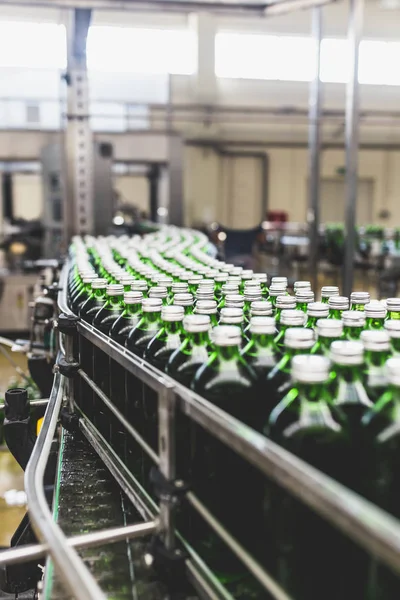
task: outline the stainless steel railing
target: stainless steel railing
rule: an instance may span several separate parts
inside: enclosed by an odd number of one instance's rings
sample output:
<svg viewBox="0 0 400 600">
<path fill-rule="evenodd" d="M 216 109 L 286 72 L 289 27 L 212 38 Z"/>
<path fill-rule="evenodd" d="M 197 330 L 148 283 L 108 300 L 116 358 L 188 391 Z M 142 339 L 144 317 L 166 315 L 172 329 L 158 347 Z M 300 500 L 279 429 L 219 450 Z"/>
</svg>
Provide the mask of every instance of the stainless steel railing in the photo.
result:
<svg viewBox="0 0 400 600">
<path fill-rule="evenodd" d="M 159 401 L 159 456 L 154 452 L 134 428 L 84 371 L 80 370 L 79 374 L 92 389 L 101 402 L 105 403 L 126 430 L 158 466 L 167 479 L 175 478 L 175 455 L 174 451 L 175 419 L 178 410 L 194 421 L 322 517 L 393 570 L 400 574 L 400 525 L 399 521 L 258 433 L 159 371 L 89 325 L 80 321 L 77 325 L 79 335 L 104 352 L 114 361 L 157 392 Z M 287 594 L 239 543 L 224 528 L 206 506 L 190 491 L 186 498 L 264 587 L 278 600 L 288 599 Z M 173 546 L 176 533 L 171 507 L 160 502 L 160 519 L 166 545 Z M 65 290 L 59 296 L 59 306 L 61 311 L 71 314 L 66 303 Z M 65 287 L 66 269 L 63 274 Z"/>
</svg>

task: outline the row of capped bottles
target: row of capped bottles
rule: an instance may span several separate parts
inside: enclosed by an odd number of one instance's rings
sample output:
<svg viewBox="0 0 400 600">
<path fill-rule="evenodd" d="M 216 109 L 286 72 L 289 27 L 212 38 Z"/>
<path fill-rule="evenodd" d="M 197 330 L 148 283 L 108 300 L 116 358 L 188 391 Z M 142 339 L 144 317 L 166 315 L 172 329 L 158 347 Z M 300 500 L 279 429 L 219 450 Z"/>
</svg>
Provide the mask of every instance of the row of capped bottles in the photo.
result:
<svg viewBox="0 0 400 600">
<path fill-rule="evenodd" d="M 273 277 L 268 288 L 267 276 L 217 261 L 206 254 L 207 241 L 197 232 L 167 228 L 145 238 L 76 238 L 71 248 L 69 294 L 71 309 L 106 335 L 259 432 L 266 435 L 290 451 L 397 516 L 397 432 L 400 367 L 400 299 L 392 298 L 384 302 L 372 301 L 367 292 L 354 292 L 350 299 L 340 296 L 336 286 L 324 286 L 317 303 L 309 281 L 294 282 L 294 295 L 288 294 L 286 278 Z M 195 426 L 178 431 L 178 461 L 183 476 L 229 530 L 264 563 L 296 598 L 393 598 L 399 591 L 397 580 L 302 505 L 272 483 L 263 481 L 251 467 Z M 153 393 L 127 376 L 116 386 L 107 381 L 107 367 L 99 362 L 103 389 L 124 404 L 134 427 L 157 446 L 157 404 Z M 202 538 L 204 529 L 193 517 L 185 521 L 189 537 L 216 563 L 222 580 L 230 581 L 233 566 L 218 546 Z M 327 578 L 332 577 L 332 559 L 343 574 L 326 586 Z M 134 462 L 143 472 L 149 465 L 144 455 Z"/>
</svg>

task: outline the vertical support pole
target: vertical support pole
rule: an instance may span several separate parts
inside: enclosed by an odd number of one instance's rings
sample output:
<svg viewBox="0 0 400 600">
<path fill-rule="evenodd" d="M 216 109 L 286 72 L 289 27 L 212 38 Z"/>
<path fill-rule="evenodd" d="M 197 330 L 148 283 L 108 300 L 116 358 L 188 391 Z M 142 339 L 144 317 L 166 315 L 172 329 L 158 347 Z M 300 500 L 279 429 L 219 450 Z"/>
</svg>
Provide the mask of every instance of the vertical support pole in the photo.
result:
<svg viewBox="0 0 400 600">
<path fill-rule="evenodd" d="M 66 79 L 68 87 L 67 100 L 67 119 L 65 135 L 66 181 L 66 192 L 64 202 L 64 239 L 67 246 L 72 235 L 79 234 L 94 233 L 93 162 L 93 138 L 89 121 L 89 97 L 86 58 L 86 42 L 91 16 L 91 11 L 86 9 L 75 9 L 70 12 L 67 28 L 67 48 L 68 62 Z"/>
<path fill-rule="evenodd" d="M 75 356 L 77 329 L 77 323 L 80 319 L 73 315 L 69 315 L 61 313 L 56 322 L 59 335 L 64 335 L 65 364 L 70 372 L 67 375 L 65 390 L 65 396 L 63 404 L 67 404 L 70 412 L 72 413 L 74 409 L 74 372 L 78 366 L 78 360 Z"/>
<path fill-rule="evenodd" d="M 176 398 L 172 389 L 166 386 L 159 394 L 158 399 L 159 433 L 159 454 L 160 458 L 159 469 L 164 478 L 169 481 L 173 481 L 176 476 L 175 438 Z M 175 546 L 175 508 L 171 502 L 171 498 L 166 495 L 160 499 L 160 523 L 164 544 L 167 550 L 173 550 Z"/>
<path fill-rule="evenodd" d="M 343 274 L 343 294 L 349 296 L 353 288 L 355 244 L 356 210 L 358 177 L 358 155 L 359 133 L 359 86 L 358 79 L 359 47 L 362 35 L 364 0 L 350 0 L 349 5 L 348 39 L 349 51 L 349 78 L 346 91 L 346 124 L 345 133 L 346 155 L 346 180 L 345 203 L 345 250 Z"/>
<path fill-rule="evenodd" d="M 322 30 L 322 7 L 314 7 L 312 10 L 312 34 L 314 45 L 315 54 L 314 71 L 313 78 L 310 84 L 309 93 L 309 127 L 308 134 L 309 156 L 309 185 L 308 220 L 309 242 L 309 268 L 312 287 L 316 293 L 318 284 L 318 252 L 319 230 L 319 202 L 320 180 L 320 154 L 321 150 L 320 137 L 322 93 L 320 75 Z"/>
</svg>

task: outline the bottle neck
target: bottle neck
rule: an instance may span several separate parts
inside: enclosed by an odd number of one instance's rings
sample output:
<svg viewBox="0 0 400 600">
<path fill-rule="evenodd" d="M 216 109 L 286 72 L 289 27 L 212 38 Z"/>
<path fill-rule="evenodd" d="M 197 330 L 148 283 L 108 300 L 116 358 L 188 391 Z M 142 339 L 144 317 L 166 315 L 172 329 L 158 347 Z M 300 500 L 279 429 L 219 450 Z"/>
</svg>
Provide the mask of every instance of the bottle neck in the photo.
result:
<svg viewBox="0 0 400 600">
<path fill-rule="evenodd" d="M 180 333 L 182 328 L 182 321 L 163 321 L 163 326 L 164 330 L 167 335 L 172 334 Z"/>
<path fill-rule="evenodd" d="M 347 382 L 352 382 L 359 381 L 360 379 L 362 365 L 343 365 L 335 364 L 333 368 L 338 378 L 343 379 Z"/>
<path fill-rule="evenodd" d="M 123 295 L 112 295 L 114 296 L 109 296 L 107 302 L 107 306 L 115 308 L 113 307 L 116 307 L 121 306 L 123 302 Z"/>
<path fill-rule="evenodd" d="M 296 308 L 297 310 L 301 310 L 306 313 L 307 313 L 308 303 L 306 302 L 297 302 L 296 304 Z"/>
<path fill-rule="evenodd" d="M 341 320 L 342 316 L 342 312 L 346 309 L 332 309 L 332 307 L 329 311 L 329 318 L 332 318 Z"/>
<path fill-rule="evenodd" d="M 238 345 L 231 345 L 229 346 L 217 346 L 217 353 L 220 359 L 224 361 L 230 361 L 234 360 L 239 359 L 240 353 L 240 349 Z"/>
<path fill-rule="evenodd" d="M 150 312 L 147 312 L 143 313 L 143 318 L 145 322 L 149 324 L 156 323 L 160 318 L 160 312 L 158 311 L 154 311 Z"/>
<path fill-rule="evenodd" d="M 201 331 L 203 332 L 191 332 L 189 335 L 190 342 L 192 346 L 204 346 L 208 345 L 209 341 L 209 336 L 208 332 Z"/>
<path fill-rule="evenodd" d="M 389 357 L 389 351 L 379 351 L 365 350 L 365 361 L 367 365 L 378 366 L 383 367 L 386 361 Z"/>
<path fill-rule="evenodd" d="M 390 341 L 391 348 L 393 353 L 397 355 L 399 355 L 400 353 L 400 338 L 391 338 Z"/>
<path fill-rule="evenodd" d="M 387 315 L 387 319 L 394 320 L 400 320 L 400 311 L 389 311 Z"/>
<path fill-rule="evenodd" d="M 343 331 L 344 337 L 348 340 L 359 340 L 361 335 L 362 330 L 363 332 L 363 327 L 362 327 L 343 326 Z"/>
<path fill-rule="evenodd" d="M 106 292 L 106 288 L 97 288 L 91 291 L 94 298 L 99 299 L 103 299 L 105 296 Z"/>
<path fill-rule="evenodd" d="M 359 311 L 364 312 L 365 310 L 365 305 L 360 303 L 356 303 L 351 305 L 351 310 Z"/>
<path fill-rule="evenodd" d="M 384 327 L 384 323 L 385 319 L 383 318 L 379 318 L 370 317 L 366 318 L 366 328 L 369 329 L 383 329 Z"/>
<path fill-rule="evenodd" d="M 268 348 L 273 346 L 274 344 L 274 339 L 275 335 L 273 334 L 266 334 L 252 333 L 250 332 L 251 339 L 254 343 L 256 347 L 263 348 Z"/>
<path fill-rule="evenodd" d="M 327 382 L 318 383 L 298 382 L 296 386 L 299 392 L 299 395 L 301 399 L 310 403 L 317 404 L 322 401 L 326 400 L 326 390 Z"/>
<path fill-rule="evenodd" d="M 136 315 L 140 313 L 142 309 L 142 307 L 141 303 L 136 303 L 138 304 L 125 304 L 124 314 L 125 316 L 129 316 Z"/>
</svg>

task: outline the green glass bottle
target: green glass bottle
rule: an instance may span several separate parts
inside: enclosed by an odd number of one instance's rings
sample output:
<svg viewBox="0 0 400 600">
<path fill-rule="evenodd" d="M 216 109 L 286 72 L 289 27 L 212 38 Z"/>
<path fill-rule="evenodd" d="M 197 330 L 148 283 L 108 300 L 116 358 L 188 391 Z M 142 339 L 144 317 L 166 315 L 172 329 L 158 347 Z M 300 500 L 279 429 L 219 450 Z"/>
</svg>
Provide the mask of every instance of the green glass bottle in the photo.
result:
<svg viewBox="0 0 400 600">
<path fill-rule="evenodd" d="M 306 354 L 310 352 L 315 343 L 315 334 L 313 330 L 302 327 L 287 328 L 284 337 L 284 351 L 283 355 L 269 374 L 267 378 L 271 396 L 271 404 L 276 405 L 289 389 L 291 384 L 291 359 L 298 354 Z"/>
<path fill-rule="evenodd" d="M 147 297 L 148 287 L 147 281 L 143 279 L 139 279 L 134 281 L 131 285 L 131 291 L 138 291 L 142 292 L 144 298 Z"/>
<path fill-rule="evenodd" d="M 163 372 L 172 353 L 181 345 L 183 339 L 183 334 L 182 323 L 184 316 L 184 307 L 176 305 L 162 306 L 161 315 L 162 325 L 149 342 L 142 357 Z"/>
<path fill-rule="evenodd" d="M 213 350 L 211 344 L 209 335 L 211 325 L 209 316 L 200 314 L 191 315 L 185 316 L 183 320 L 183 327 L 185 336 L 180 346 L 171 355 L 166 366 L 166 372 L 180 383 L 186 387 L 190 387 L 196 373 L 201 366 L 206 363 Z"/>
<path fill-rule="evenodd" d="M 134 281 L 135 281 L 134 278 L 135 277 L 129 276 L 125 274 L 124 276 L 120 277 L 118 283 L 120 283 L 122 286 L 123 284 L 124 292 L 127 292 L 131 290 L 131 286 Z"/>
<path fill-rule="evenodd" d="M 361 333 L 364 329 L 366 324 L 365 313 L 357 310 L 352 310 L 348 311 L 342 311 L 343 335 L 344 339 L 351 341 L 360 340 Z"/>
<path fill-rule="evenodd" d="M 357 472 L 357 462 L 359 471 L 362 467 L 363 458 L 360 454 L 361 445 L 360 434 L 361 423 L 364 416 L 373 405 L 365 389 L 363 380 L 364 374 L 364 347 L 360 341 L 338 341 L 332 342 L 329 353 L 332 364 L 331 370 L 332 388 L 332 402 L 345 415 L 346 425 L 350 435 L 353 452 L 349 460 L 354 460 L 354 468 L 351 476 L 355 477 Z M 346 484 L 354 488 L 355 484 L 350 481 Z M 356 460 L 356 452 L 358 457 Z"/>
<path fill-rule="evenodd" d="M 269 300 L 272 304 L 274 310 L 276 303 L 277 297 L 283 295 L 287 295 L 287 289 L 286 285 L 279 283 L 280 284 L 275 284 L 271 283 L 269 290 Z"/>
<path fill-rule="evenodd" d="M 311 291 L 312 288 L 311 283 L 310 281 L 304 280 L 305 281 L 300 280 L 294 282 L 293 287 L 294 294 L 301 290 L 306 290 Z"/>
<path fill-rule="evenodd" d="M 329 319 L 318 319 L 316 326 L 317 340 L 311 351 L 312 354 L 328 355 L 332 342 L 343 338 L 343 326 L 342 321 L 327 318 Z"/>
<path fill-rule="evenodd" d="M 225 308 L 240 308 L 243 312 L 244 308 L 244 296 L 240 294 L 227 294 L 225 297 Z"/>
<path fill-rule="evenodd" d="M 283 310 L 296 310 L 296 301 L 295 297 L 288 295 L 280 295 L 276 297 L 275 310 L 275 321 L 279 324 L 281 316 Z"/>
<path fill-rule="evenodd" d="M 179 293 L 181 294 L 176 294 L 174 295 L 174 299 L 173 306 L 182 306 L 186 315 L 192 314 L 194 309 L 194 300 L 192 294 L 188 293 Z"/>
<path fill-rule="evenodd" d="M 225 273 L 219 273 L 219 274 L 215 276 L 215 295 L 218 301 L 221 297 L 221 293 L 222 285 L 226 283 L 229 276 Z"/>
<path fill-rule="evenodd" d="M 199 285 L 203 279 L 203 275 L 195 275 L 189 279 L 188 282 L 189 292 L 194 296 L 195 296 L 197 289 Z"/>
<path fill-rule="evenodd" d="M 307 313 L 307 309 L 309 304 L 314 302 L 314 293 L 312 290 L 304 289 L 300 289 L 296 291 L 295 299 L 296 298 L 297 309 L 301 310 L 306 313 Z"/>
<path fill-rule="evenodd" d="M 250 321 L 248 337 L 249 341 L 241 352 L 242 356 L 251 367 L 257 376 L 257 389 L 255 392 L 264 404 L 265 414 L 267 416 L 274 407 L 273 400 L 273 395 L 269 394 L 268 376 L 278 362 L 278 358 L 274 342 L 274 338 L 276 333 L 275 326 L 275 320 L 271 317 L 264 317 L 252 317 Z"/>
<path fill-rule="evenodd" d="M 342 567 L 349 574 L 346 563 L 349 559 L 348 543 L 343 534 L 333 528 L 299 500 L 276 486 L 267 484 L 267 522 L 274 533 L 273 542 L 277 556 L 276 568 L 278 579 L 283 587 L 292 597 L 302 599 L 331 599 L 344 598 L 343 592 L 348 582 L 347 578 L 332 578 L 332 560 L 341 573 Z M 293 357 L 291 371 L 294 385 L 272 412 L 268 421 L 268 435 L 276 442 L 306 462 L 337 480 L 341 481 L 348 453 L 347 436 L 339 412 L 333 405 L 328 383 L 330 363 L 328 357 L 307 355 Z"/>
<path fill-rule="evenodd" d="M 268 299 L 269 294 L 268 283 L 268 278 L 267 273 L 254 273 L 253 276 L 253 280 L 257 281 L 260 285 L 262 292 L 262 296 L 266 299 Z"/>
<path fill-rule="evenodd" d="M 251 281 L 253 278 L 253 270 L 249 269 L 243 269 L 241 275 L 241 279 L 240 290 L 243 294 L 246 283 L 247 282 Z"/>
<path fill-rule="evenodd" d="M 376 330 L 383 329 L 387 313 L 386 309 L 382 303 L 378 301 L 372 301 L 372 302 L 365 304 L 366 329 Z"/>
<path fill-rule="evenodd" d="M 77 290 L 75 294 L 71 296 L 70 306 L 73 312 L 78 315 L 81 307 L 86 301 L 89 297 L 91 293 L 91 283 L 99 277 L 94 274 L 91 275 L 86 275 L 82 277 L 82 284 Z"/>
<path fill-rule="evenodd" d="M 398 519 L 400 518 L 400 510 L 398 498 L 398 491 L 400 487 L 400 479 L 398 465 L 398 458 L 400 450 L 400 357 L 387 360 L 386 369 L 388 383 L 387 387 L 375 405 L 365 416 L 363 420 L 365 435 L 372 443 L 368 445 L 369 452 L 365 456 L 369 466 L 369 475 L 363 493 L 369 500 Z M 400 580 L 391 570 L 385 567 L 373 558 L 371 558 L 369 569 L 369 578 L 372 594 L 367 597 L 394 600 L 400 597 Z"/>
<path fill-rule="evenodd" d="M 220 326 L 230 325 L 234 325 L 239 327 L 242 332 L 242 343 L 247 342 L 247 338 L 244 336 L 244 332 L 245 322 L 243 310 L 241 308 L 225 307 L 220 310 L 220 314 L 219 323 Z"/>
<path fill-rule="evenodd" d="M 365 309 L 365 305 L 369 303 L 370 301 L 370 295 L 368 292 L 364 292 L 360 291 L 362 292 L 352 292 L 350 296 L 350 306 L 351 310 L 364 311 Z"/>
<path fill-rule="evenodd" d="M 106 301 L 93 318 L 93 326 L 100 330 L 103 333 L 108 336 L 111 328 L 113 324 L 122 312 L 124 307 L 123 304 L 124 287 L 120 284 L 109 284 L 106 289 Z"/>
<path fill-rule="evenodd" d="M 258 533 L 262 516 L 263 489 L 260 475 L 237 455 L 220 443 L 203 429 L 199 429 L 192 463 L 193 467 L 192 488 L 223 525 L 252 553 L 256 553 L 256 545 L 260 543 Z M 253 392 L 256 385 L 256 377 L 255 373 L 240 354 L 241 332 L 239 328 L 234 326 L 219 326 L 212 330 L 212 340 L 215 350 L 206 363 L 197 371 L 192 386 L 193 390 L 210 402 L 253 428 L 260 429 L 262 423 L 263 403 Z M 195 532 L 199 539 L 192 542 L 195 548 L 200 545 L 204 559 L 222 581 L 236 580 L 243 574 L 238 572 L 238 567 L 220 541 L 213 536 L 209 537 L 204 525 Z M 239 514 L 246 515 L 246 519 L 237 518 Z"/>
<path fill-rule="evenodd" d="M 395 357 L 400 356 L 400 320 L 386 320 L 385 325 L 385 329 L 388 334 L 390 338 L 390 345 L 391 355 Z"/>
<path fill-rule="evenodd" d="M 189 287 L 187 283 L 178 281 L 179 282 L 174 282 L 171 287 L 169 296 L 168 301 L 169 305 L 173 303 L 174 295 L 178 293 L 188 293 L 189 291 Z"/>
<path fill-rule="evenodd" d="M 125 344 L 128 349 L 136 355 L 142 358 L 145 350 L 148 344 L 155 334 L 161 327 L 161 323 L 160 318 L 161 314 L 162 300 L 157 298 L 149 298 L 147 299 L 143 299 L 142 306 L 142 310 L 143 314 L 138 323 L 130 332 L 128 336 Z"/>
<path fill-rule="evenodd" d="M 361 334 L 360 339 L 364 345 L 365 353 L 365 366 L 366 388 L 367 393 L 372 402 L 376 402 L 382 393 L 386 390 L 387 384 L 387 379 L 385 365 L 386 361 L 390 356 L 390 339 L 388 333 L 384 330 L 364 330 Z"/>
<path fill-rule="evenodd" d="M 328 301 L 329 311 L 329 318 L 334 319 L 341 319 L 342 312 L 349 310 L 349 298 L 342 296 L 331 296 Z"/>
<path fill-rule="evenodd" d="M 88 299 L 84 303 L 81 307 L 79 311 L 79 316 L 85 321 L 91 324 L 95 316 L 99 310 L 104 304 L 106 295 L 107 280 L 102 278 L 98 278 L 93 280 L 91 286 L 92 291 Z"/>
<path fill-rule="evenodd" d="M 254 287 L 246 287 L 244 293 L 244 304 L 243 308 L 246 320 L 248 321 L 250 317 L 251 306 L 254 301 L 261 301 L 262 297 L 261 288 L 256 286 Z"/>
<path fill-rule="evenodd" d="M 295 310 L 286 309 L 282 311 L 279 322 L 278 327 L 278 333 L 275 338 L 275 345 L 278 352 L 284 352 L 284 345 L 285 333 L 288 328 L 300 327 L 304 327 L 306 319 L 306 317 L 303 311 L 295 309 Z"/>
<path fill-rule="evenodd" d="M 124 292 L 123 303 L 124 301 L 124 307 L 123 311 L 113 324 L 109 332 L 110 337 L 122 345 L 125 345 L 125 342 L 132 328 L 136 326 L 142 315 L 142 307 L 143 295 L 141 292 L 133 291 Z"/>
<path fill-rule="evenodd" d="M 332 296 L 339 296 L 339 288 L 336 286 L 323 286 L 321 289 L 321 302 L 328 304 L 329 300 Z"/>
<path fill-rule="evenodd" d="M 167 305 L 168 295 L 168 291 L 166 287 L 157 285 L 158 286 L 151 287 L 149 290 L 149 298 L 154 298 L 161 299 L 163 304 L 163 305 Z"/>
<path fill-rule="evenodd" d="M 221 290 L 221 298 L 218 305 L 218 310 L 225 307 L 225 303 L 226 295 L 234 294 L 238 294 L 239 292 L 239 286 L 233 283 L 227 283 L 222 285 Z"/>
<path fill-rule="evenodd" d="M 388 298 L 387 300 L 386 298 L 387 318 L 389 320 L 400 320 L 400 298 Z"/>
<path fill-rule="evenodd" d="M 329 314 L 329 308 L 326 303 L 318 302 L 310 302 L 307 307 L 307 316 L 306 327 L 312 329 L 316 328 L 316 324 L 319 319 L 326 319 Z"/>
<path fill-rule="evenodd" d="M 210 319 L 211 328 L 218 325 L 219 318 L 218 314 L 217 303 L 215 300 L 197 300 L 194 311 L 194 314 L 199 315 L 207 315 Z"/>
</svg>

